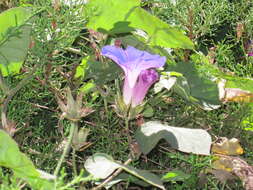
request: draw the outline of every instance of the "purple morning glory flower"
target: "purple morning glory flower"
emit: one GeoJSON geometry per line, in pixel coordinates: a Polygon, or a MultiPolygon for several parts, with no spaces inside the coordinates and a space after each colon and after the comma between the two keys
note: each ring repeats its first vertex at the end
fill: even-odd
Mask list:
{"type": "Polygon", "coordinates": [[[165,64],[166,58],[158,55],[153,55],[145,51],[139,50],[129,45],[125,50],[121,48],[114,46],[108,46],[110,45],[102,47],[102,55],[103,55],[111,59],[119,65],[123,70],[125,74],[125,78],[123,90],[123,97],[125,104],[132,104],[132,106],[137,106],[136,102],[141,102],[138,100],[143,100],[148,89],[157,79],[153,81],[151,80],[152,76],[155,76],[154,72],[157,73],[153,70],[148,70],[148,69],[161,67],[165,64]],[[140,87],[140,84],[142,84],[146,87],[140,87]],[[138,101],[133,100],[137,96],[138,101]],[[142,72],[146,70],[148,72],[142,72]],[[149,86],[148,81],[150,84],[149,86]],[[139,98],[142,97],[143,95],[143,98],[139,98]],[[138,85],[138,90],[137,88],[138,85]]]}

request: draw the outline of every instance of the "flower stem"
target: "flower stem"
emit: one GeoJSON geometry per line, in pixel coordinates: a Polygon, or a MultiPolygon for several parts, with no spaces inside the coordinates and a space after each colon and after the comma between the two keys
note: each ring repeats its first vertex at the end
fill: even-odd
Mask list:
{"type": "Polygon", "coordinates": [[[66,156],[71,145],[72,140],[74,135],[75,128],[77,127],[77,123],[75,122],[71,122],[71,126],[70,131],[68,138],[67,144],[66,144],[62,155],[61,156],[60,160],[59,160],[56,168],[54,172],[54,175],[57,176],[60,170],[62,164],[65,158],[65,156],[66,156]]]}
{"type": "Polygon", "coordinates": [[[106,115],[108,115],[109,111],[108,110],[108,103],[106,97],[103,97],[104,106],[106,115]]]}
{"type": "Polygon", "coordinates": [[[0,73],[0,86],[2,91],[4,95],[7,95],[9,92],[9,88],[5,81],[4,82],[4,78],[1,71],[0,73]]]}
{"type": "Polygon", "coordinates": [[[76,152],[75,148],[73,148],[72,155],[72,163],[73,167],[74,175],[77,176],[77,172],[76,159],[76,152]]]}
{"type": "Polygon", "coordinates": [[[132,139],[130,134],[129,125],[129,119],[130,118],[126,117],[125,122],[126,132],[128,141],[129,147],[131,147],[132,139]]]}

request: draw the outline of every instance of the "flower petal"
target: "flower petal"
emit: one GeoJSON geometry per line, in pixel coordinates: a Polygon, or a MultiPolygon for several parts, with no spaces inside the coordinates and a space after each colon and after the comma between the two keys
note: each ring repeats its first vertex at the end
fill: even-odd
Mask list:
{"type": "Polygon", "coordinates": [[[166,62],[166,58],[161,56],[148,53],[149,52],[139,50],[129,45],[125,51],[127,56],[128,67],[132,70],[134,69],[145,70],[151,68],[158,68],[164,66],[165,62],[166,62]]]}
{"type": "Polygon", "coordinates": [[[132,99],[133,93],[134,88],[131,88],[129,84],[129,82],[127,78],[126,77],[124,81],[123,92],[123,100],[126,105],[129,105],[130,104],[132,99]]]}
{"type": "Polygon", "coordinates": [[[145,52],[137,49],[131,46],[128,46],[125,50],[128,60],[128,62],[135,61],[135,60],[140,58],[141,57],[142,57],[145,52]]]}
{"type": "Polygon", "coordinates": [[[158,68],[164,66],[165,62],[166,62],[166,58],[164,57],[158,56],[154,56],[153,59],[142,59],[142,61],[138,64],[136,69],[144,71],[142,70],[146,70],[152,68],[158,68]]]}
{"type": "Polygon", "coordinates": [[[120,66],[126,62],[127,62],[127,59],[125,51],[121,48],[114,46],[107,45],[102,48],[102,52],[101,53],[102,55],[107,57],[111,59],[115,62],[120,66]]]}
{"type": "Polygon", "coordinates": [[[157,72],[153,69],[149,69],[151,70],[146,70],[141,72],[139,76],[138,80],[133,90],[132,95],[132,107],[136,107],[137,105],[141,104],[147,93],[150,87],[158,80],[159,76],[157,72]]]}
{"type": "Polygon", "coordinates": [[[126,77],[129,82],[130,87],[133,88],[135,84],[140,73],[145,70],[152,68],[158,68],[164,66],[164,65],[166,61],[166,57],[162,57],[158,55],[154,55],[149,53],[148,52],[139,50],[131,46],[128,46],[126,50],[125,50],[128,62],[123,65],[126,77]]]}

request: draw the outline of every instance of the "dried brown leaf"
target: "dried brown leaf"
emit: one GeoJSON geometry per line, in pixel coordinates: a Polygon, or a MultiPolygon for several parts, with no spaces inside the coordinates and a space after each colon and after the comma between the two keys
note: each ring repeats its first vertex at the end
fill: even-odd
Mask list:
{"type": "Polygon", "coordinates": [[[248,163],[240,158],[236,157],[234,158],[232,158],[233,168],[233,173],[241,179],[246,190],[253,190],[253,166],[248,165],[248,163]]]}
{"type": "Polygon", "coordinates": [[[233,168],[232,162],[229,158],[228,160],[227,157],[217,157],[217,159],[212,162],[212,168],[218,170],[222,170],[228,172],[232,172],[233,168]]]}
{"type": "Polygon", "coordinates": [[[61,5],[60,0],[53,0],[53,7],[55,11],[59,11],[61,7],[61,5]]]}
{"type": "Polygon", "coordinates": [[[207,57],[208,57],[210,63],[213,64],[215,63],[216,49],[216,47],[211,47],[209,50],[207,57]]]}
{"type": "Polygon", "coordinates": [[[237,23],[236,30],[237,36],[237,40],[240,40],[243,34],[245,28],[243,23],[237,23]]]}
{"type": "Polygon", "coordinates": [[[225,95],[222,100],[225,102],[231,102],[229,101],[238,102],[246,102],[248,103],[253,102],[253,93],[249,92],[251,91],[247,91],[237,88],[227,88],[223,89],[225,90],[225,95]]]}
{"type": "Polygon", "coordinates": [[[211,149],[213,153],[221,154],[226,155],[240,155],[244,153],[243,149],[240,144],[238,139],[234,138],[228,140],[226,137],[222,137],[217,140],[217,141],[212,144],[212,148],[211,149]]]}
{"type": "Polygon", "coordinates": [[[208,169],[208,172],[214,175],[220,182],[225,183],[229,180],[237,179],[236,178],[234,175],[227,171],[223,170],[210,169],[209,171],[208,169]]]}
{"type": "Polygon", "coordinates": [[[213,169],[218,170],[222,170],[226,172],[229,172],[234,175],[240,178],[240,179],[243,183],[243,187],[244,186],[246,190],[253,190],[253,166],[250,166],[247,162],[242,159],[238,157],[234,157],[230,156],[220,155],[217,160],[215,160],[212,164],[213,169]]]}

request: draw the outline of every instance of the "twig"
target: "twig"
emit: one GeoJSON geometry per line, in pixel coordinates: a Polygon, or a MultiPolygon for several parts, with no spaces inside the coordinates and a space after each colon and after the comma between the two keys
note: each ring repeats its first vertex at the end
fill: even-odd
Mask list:
{"type": "Polygon", "coordinates": [[[33,103],[30,103],[31,105],[37,108],[45,109],[53,112],[56,112],[57,110],[52,109],[46,106],[41,105],[33,103]]]}
{"type": "MultiPolygon", "coordinates": [[[[108,183],[114,178],[122,172],[123,170],[124,169],[120,168],[118,169],[110,176],[99,185],[91,190],[98,190],[102,188],[103,187],[108,183]]],[[[128,165],[132,160],[130,157],[128,160],[124,162],[124,165],[128,165]]]]}
{"type": "Polygon", "coordinates": [[[81,51],[81,50],[70,47],[63,49],[65,50],[75,54],[87,56],[87,54],[86,53],[81,51]]]}

